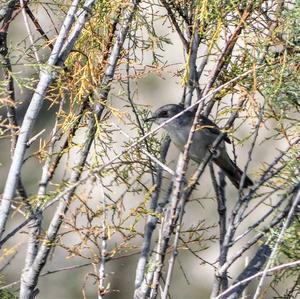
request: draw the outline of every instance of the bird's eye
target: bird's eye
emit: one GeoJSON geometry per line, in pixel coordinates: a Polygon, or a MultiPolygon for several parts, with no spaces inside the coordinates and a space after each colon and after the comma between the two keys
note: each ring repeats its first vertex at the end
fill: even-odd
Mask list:
{"type": "Polygon", "coordinates": [[[165,111],[161,111],[159,114],[159,117],[167,117],[168,116],[168,112],[164,110],[165,111]]]}

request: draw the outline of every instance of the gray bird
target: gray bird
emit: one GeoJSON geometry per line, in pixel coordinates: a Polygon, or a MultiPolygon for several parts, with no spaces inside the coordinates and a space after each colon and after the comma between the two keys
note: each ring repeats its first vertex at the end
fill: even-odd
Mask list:
{"type": "MultiPolygon", "coordinates": [[[[201,163],[206,154],[210,149],[213,143],[220,133],[220,130],[216,124],[202,114],[199,117],[197,126],[189,152],[191,159],[198,163],[201,163]]],[[[186,111],[185,113],[168,123],[163,127],[168,133],[173,143],[178,147],[180,151],[184,152],[184,147],[188,139],[189,134],[195,115],[195,111],[186,111]]],[[[242,179],[243,172],[230,158],[226,151],[225,142],[231,143],[227,135],[219,145],[216,152],[213,157],[213,162],[217,164],[225,173],[236,188],[239,188],[241,177],[242,179]]],[[[165,105],[156,110],[152,116],[144,121],[153,121],[159,125],[178,114],[184,110],[182,106],[174,104],[168,104],[170,105],[165,105]]],[[[244,181],[243,188],[246,188],[254,184],[247,175],[244,181]]]]}

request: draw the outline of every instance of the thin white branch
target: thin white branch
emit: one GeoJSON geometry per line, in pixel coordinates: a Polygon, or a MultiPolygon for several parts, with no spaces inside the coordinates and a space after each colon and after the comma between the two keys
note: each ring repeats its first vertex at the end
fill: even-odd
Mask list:
{"type": "Polygon", "coordinates": [[[102,219],[102,223],[101,252],[101,256],[99,268],[99,276],[98,295],[98,299],[103,299],[105,295],[105,288],[104,284],[105,280],[105,267],[107,259],[107,241],[108,237],[107,230],[107,215],[106,198],[103,190],[103,186],[100,178],[99,175],[96,175],[98,185],[99,185],[101,192],[100,190],[101,195],[100,193],[101,200],[100,198],[100,203],[102,203],[103,214],[102,219]]]}
{"type": "MultiPolygon", "coordinates": [[[[148,157],[153,161],[156,163],[167,172],[173,176],[175,175],[175,172],[165,164],[163,163],[150,153],[145,149],[143,148],[141,148],[141,151],[148,157]]],[[[119,129],[122,134],[132,141],[133,139],[116,124],[114,123],[111,124],[117,128],[119,129]]]]}
{"type": "Polygon", "coordinates": [[[247,282],[252,280],[257,277],[261,276],[266,272],[266,274],[270,273],[270,272],[282,270],[282,269],[294,267],[300,265],[300,260],[298,260],[293,262],[282,264],[278,266],[271,268],[266,271],[264,271],[266,270],[257,273],[239,282],[233,285],[223,292],[217,296],[215,297],[210,298],[213,299],[220,299],[234,289],[239,286],[247,282]]]}
{"type": "Polygon", "coordinates": [[[27,148],[28,147],[40,137],[46,130],[47,129],[42,129],[42,130],[30,139],[26,144],[27,148]]]}
{"type": "Polygon", "coordinates": [[[30,103],[25,115],[20,131],[14,154],[5,185],[0,207],[0,239],[2,239],[6,224],[9,214],[12,200],[15,194],[20,175],[28,140],[41,108],[42,108],[45,93],[55,76],[52,69],[58,59],[60,51],[67,34],[73,23],[79,0],[74,0],[72,3],[57,39],[47,64],[48,67],[40,70],[40,79],[30,103]]]}
{"type": "MultiPolygon", "coordinates": [[[[21,280],[20,296],[18,297],[21,299],[27,299],[31,298],[31,296],[36,286],[40,273],[46,262],[49,253],[51,248],[52,247],[48,245],[53,243],[57,235],[59,229],[63,220],[64,216],[67,211],[70,200],[74,194],[76,188],[71,188],[60,201],[56,210],[52,218],[46,234],[45,238],[39,248],[35,258],[31,265],[27,271],[23,273],[21,280]]],[[[87,139],[84,139],[84,143],[81,151],[79,155],[75,160],[73,170],[70,176],[69,180],[72,184],[78,181],[80,177],[82,170],[89,152],[92,141],[92,139],[88,137],[87,139]]]]}
{"type": "Polygon", "coordinates": [[[177,249],[179,241],[181,227],[184,213],[184,197],[181,197],[179,205],[181,207],[180,212],[179,218],[177,222],[175,233],[175,237],[174,237],[172,253],[169,259],[167,274],[165,281],[165,285],[161,296],[162,299],[167,299],[169,292],[169,288],[171,283],[171,279],[175,262],[176,256],[177,258],[178,253],[177,249]]]}
{"type": "Polygon", "coordinates": [[[255,295],[254,295],[253,299],[258,299],[260,295],[261,290],[263,286],[264,279],[265,279],[268,272],[268,270],[272,265],[276,256],[278,248],[282,243],[283,241],[284,235],[294,215],[296,208],[300,201],[300,190],[299,190],[293,202],[293,204],[289,212],[285,222],[281,229],[280,233],[273,248],[272,252],[270,256],[267,264],[263,272],[262,276],[256,289],[255,295]]]}
{"type": "Polygon", "coordinates": [[[20,3],[23,17],[25,25],[29,38],[33,52],[35,56],[36,60],[38,64],[40,63],[40,59],[38,55],[38,51],[35,45],[35,43],[33,37],[28,21],[27,16],[24,5],[24,1],[22,0],[20,0],[20,3]]]}
{"type": "MultiPolygon", "coordinates": [[[[92,143],[93,143],[96,131],[95,117],[99,117],[102,111],[99,105],[99,109],[89,120],[88,127],[85,133],[81,150],[77,158],[74,163],[74,166],[69,179],[70,185],[73,186],[60,200],[53,217],[52,218],[44,239],[39,249],[35,259],[31,266],[26,273],[23,273],[21,281],[20,299],[29,299],[35,290],[41,271],[45,264],[51,248],[48,244],[52,244],[57,236],[65,215],[68,210],[70,202],[78,184],[88,156],[92,143]]],[[[133,4],[125,11],[124,22],[120,30],[109,60],[109,65],[100,86],[100,90],[104,90],[101,99],[106,101],[110,88],[109,83],[112,81],[124,42],[133,16],[137,7],[138,1],[133,1],[133,4]],[[114,64],[110,64],[111,61],[114,64]]],[[[87,0],[77,20],[78,24],[82,26],[74,26],[74,30],[82,29],[83,24],[85,23],[88,17],[88,13],[95,1],[87,0]]]]}

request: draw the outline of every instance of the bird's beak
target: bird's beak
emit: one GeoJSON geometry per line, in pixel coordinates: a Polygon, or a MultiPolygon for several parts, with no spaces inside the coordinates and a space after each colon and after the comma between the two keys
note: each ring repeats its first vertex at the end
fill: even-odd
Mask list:
{"type": "Polygon", "coordinates": [[[154,121],[156,118],[157,117],[151,117],[144,120],[145,123],[148,122],[154,121]]]}

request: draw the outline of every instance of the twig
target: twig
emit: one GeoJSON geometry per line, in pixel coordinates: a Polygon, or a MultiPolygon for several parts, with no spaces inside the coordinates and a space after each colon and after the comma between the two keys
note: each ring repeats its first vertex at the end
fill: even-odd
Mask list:
{"type": "Polygon", "coordinates": [[[185,202],[184,197],[181,197],[181,199],[179,203],[180,210],[178,219],[175,231],[175,235],[173,243],[173,247],[172,251],[171,256],[169,259],[167,274],[165,281],[165,284],[161,298],[163,299],[167,299],[167,297],[169,293],[169,289],[174,266],[175,264],[175,260],[178,254],[177,250],[179,239],[181,226],[183,218],[184,212],[184,206],[185,202]]]}
{"type": "MultiPolygon", "coordinates": [[[[28,271],[22,275],[20,295],[20,299],[26,299],[30,297],[37,283],[41,271],[47,260],[51,248],[48,244],[52,244],[56,237],[62,223],[64,216],[68,209],[70,201],[75,191],[85,164],[88,155],[96,132],[96,122],[100,117],[104,108],[101,104],[95,107],[95,114],[89,120],[88,126],[81,151],[75,162],[75,166],[72,171],[69,181],[73,187],[68,191],[60,201],[48,228],[47,233],[39,249],[35,259],[28,271]]],[[[138,4],[135,0],[130,7],[125,11],[124,22],[119,32],[110,57],[108,65],[101,83],[100,90],[101,100],[106,101],[110,89],[110,84],[114,76],[122,47],[128,31],[129,25],[132,19],[138,4]]],[[[87,0],[77,19],[77,25],[75,25],[73,30],[78,30],[82,28],[88,17],[88,12],[93,6],[95,1],[87,0]]],[[[75,42],[75,38],[79,33],[74,32],[71,33],[69,41],[75,42]]],[[[66,45],[63,50],[61,56],[62,57],[67,53],[68,45],[66,45]]],[[[72,10],[73,15],[77,10],[72,10]]]]}
{"type": "MultiPolygon", "coordinates": [[[[245,280],[246,278],[251,276],[259,272],[259,271],[263,266],[268,258],[271,252],[270,246],[268,245],[262,245],[256,252],[254,256],[248,264],[247,266],[237,278],[233,283],[233,285],[235,285],[239,282],[245,280]]],[[[226,294],[227,295],[221,298],[234,299],[235,299],[239,298],[242,293],[243,293],[250,281],[248,281],[244,283],[235,288],[230,292],[226,294]]],[[[223,291],[224,291],[229,287],[227,286],[228,287],[222,290],[223,291]]]]}
{"type": "Polygon", "coordinates": [[[53,49],[53,45],[51,41],[49,39],[47,35],[43,29],[42,28],[35,16],[33,14],[28,5],[26,3],[25,8],[25,10],[28,15],[30,18],[36,29],[40,34],[47,42],[47,46],[52,50],[53,49]]]}
{"type": "MultiPolygon", "coordinates": [[[[235,233],[239,221],[237,221],[238,217],[238,213],[242,208],[246,201],[246,198],[249,199],[249,194],[253,194],[255,192],[252,190],[257,190],[257,186],[261,186],[260,182],[268,179],[274,175],[271,170],[287,151],[283,155],[283,153],[274,159],[274,160],[262,176],[262,177],[236,204],[232,211],[231,216],[228,222],[227,232],[226,233],[222,249],[224,256],[227,256],[229,248],[232,244],[232,239],[235,233]]],[[[254,239],[250,241],[237,252],[228,260],[223,265],[218,271],[217,275],[222,276],[228,269],[233,262],[247,250],[257,242],[263,235],[263,233],[259,233],[254,239]]],[[[279,223],[281,219],[285,216],[286,211],[284,211],[271,223],[269,227],[262,231],[266,232],[272,227],[279,223]]],[[[212,296],[216,296],[215,292],[212,296]]],[[[293,146],[291,145],[289,149],[293,146]]],[[[284,167],[283,165],[280,169],[284,167]]]]}
{"type": "MultiPolygon", "coordinates": [[[[226,261],[226,257],[222,253],[222,248],[224,241],[225,236],[227,227],[227,210],[226,206],[225,187],[226,182],[225,179],[225,174],[221,169],[219,173],[220,181],[220,185],[217,184],[217,181],[215,176],[212,162],[210,162],[209,165],[212,181],[216,196],[218,209],[219,221],[219,251],[220,249],[218,267],[221,267],[226,261]]],[[[215,280],[213,284],[213,292],[219,292],[220,288],[223,290],[228,287],[228,280],[226,272],[221,276],[215,275],[215,280]]]]}
{"type": "Polygon", "coordinates": [[[29,147],[30,147],[30,145],[36,141],[46,130],[47,129],[42,129],[41,131],[34,136],[29,140],[26,142],[26,146],[29,147]]]}
{"type": "Polygon", "coordinates": [[[5,268],[10,265],[12,261],[16,256],[18,252],[17,251],[13,253],[5,263],[4,265],[0,267],[0,273],[2,273],[5,268]]]}
{"type": "MultiPolygon", "coordinates": [[[[92,265],[92,263],[91,262],[83,264],[64,267],[54,270],[49,270],[40,274],[40,277],[42,277],[53,274],[58,273],[64,271],[74,270],[77,269],[88,266],[92,265]]],[[[19,284],[20,284],[21,281],[19,280],[0,287],[0,290],[2,290],[10,288],[15,286],[19,284]]]]}
{"type": "MultiPolygon", "coordinates": [[[[130,53],[130,50],[128,50],[126,67],[127,79],[127,97],[130,104],[132,108],[132,110],[135,116],[139,129],[140,130],[142,135],[145,135],[145,131],[143,126],[141,120],[134,103],[131,95],[130,80],[130,61],[129,57],[130,53]]],[[[152,169],[152,164],[150,156],[149,158],[149,164],[151,172],[152,182],[154,185],[155,179],[152,169]]],[[[146,148],[148,153],[150,153],[150,148],[147,140],[145,140],[145,142],[146,148]]],[[[130,49],[130,38],[128,41],[128,49],[130,49]]]]}
{"type": "MultiPolygon", "coordinates": [[[[255,278],[261,276],[265,273],[265,271],[261,271],[235,284],[228,288],[228,289],[217,296],[216,297],[212,297],[212,299],[220,299],[234,289],[245,283],[249,282],[255,278]]],[[[300,265],[300,260],[299,260],[292,262],[279,265],[279,266],[274,267],[267,270],[266,273],[267,274],[274,271],[278,271],[287,268],[294,267],[300,265]]]]}
{"type": "MultiPolygon", "coordinates": [[[[245,25],[247,20],[251,14],[252,8],[253,10],[254,1],[249,1],[247,6],[242,13],[239,23],[236,27],[234,31],[231,35],[229,39],[221,53],[215,65],[211,75],[208,82],[202,92],[201,96],[206,95],[215,82],[218,76],[226,62],[226,61],[230,56],[237,41],[239,36],[241,33],[245,25]]],[[[213,107],[215,102],[214,100],[210,100],[205,110],[204,116],[208,116],[209,115],[213,107]]]]}
{"type": "MultiPolygon", "coordinates": [[[[4,232],[10,209],[11,201],[14,197],[20,174],[26,149],[27,148],[26,144],[34,124],[42,106],[46,90],[54,78],[54,75],[51,68],[56,65],[62,47],[66,36],[70,29],[74,21],[74,15],[76,11],[79,0],[74,0],[66,17],[52,52],[48,61],[48,69],[41,69],[40,74],[40,80],[27,110],[22,124],[14,153],[14,157],[10,168],[8,174],[0,207],[0,240],[2,237],[4,232]]],[[[83,18],[85,18],[87,14],[82,13],[83,18]]]]}
{"type": "MultiPolygon", "coordinates": [[[[157,164],[164,170],[170,174],[173,175],[176,173],[164,163],[159,160],[149,152],[146,150],[142,148],[140,150],[151,160],[157,164]]],[[[130,140],[132,141],[133,139],[125,132],[124,131],[121,127],[114,123],[111,124],[116,127],[120,132],[130,140]]]]}
{"type": "Polygon", "coordinates": [[[0,32],[0,62],[3,66],[4,72],[4,78],[7,82],[6,88],[4,96],[6,99],[7,105],[6,103],[7,117],[11,135],[11,156],[13,156],[18,136],[17,137],[18,129],[18,125],[16,113],[15,94],[14,84],[12,74],[12,68],[8,52],[7,41],[7,32],[8,28],[4,31],[0,32]]]}
{"type": "MultiPolygon", "coordinates": [[[[156,182],[155,189],[151,197],[150,206],[149,208],[151,213],[148,217],[146,225],[145,225],[143,242],[141,248],[141,255],[137,264],[136,270],[135,285],[136,289],[135,292],[136,296],[140,291],[139,288],[141,288],[141,293],[145,294],[147,291],[144,290],[149,284],[146,283],[144,287],[141,285],[143,281],[144,277],[146,264],[147,264],[150,253],[152,235],[158,221],[158,216],[155,216],[155,214],[159,215],[161,211],[161,206],[158,207],[158,201],[161,189],[162,179],[162,167],[158,163],[157,169],[156,182]]],[[[162,144],[160,154],[162,162],[165,162],[166,155],[169,148],[170,142],[170,138],[167,138],[162,144]]]]}
{"type": "Polygon", "coordinates": [[[252,156],[254,149],[258,136],[259,131],[261,123],[262,123],[264,114],[264,108],[263,106],[260,110],[259,114],[259,118],[257,123],[255,127],[255,131],[251,146],[250,145],[250,149],[248,153],[248,157],[247,161],[243,170],[243,173],[240,181],[239,188],[239,199],[240,199],[242,195],[242,191],[245,180],[247,175],[246,174],[249,165],[252,159],[252,156]]]}
{"type": "MultiPolygon", "coordinates": [[[[15,95],[14,82],[12,74],[12,68],[9,56],[7,42],[7,37],[9,26],[14,18],[12,15],[15,9],[16,9],[17,1],[10,1],[3,5],[0,11],[0,15],[4,17],[0,19],[3,23],[0,29],[0,62],[3,66],[4,70],[4,78],[7,82],[5,89],[4,96],[6,100],[7,117],[10,130],[11,134],[11,157],[13,157],[14,152],[18,137],[18,133],[19,127],[17,119],[15,99],[15,95]]],[[[17,190],[28,209],[30,212],[31,207],[27,199],[27,193],[23,184],[20,175],[17,179],[17,190]]]]}
{"type": "Polygon", "coordinates": [[[21,8],[24,21],[25,25],[29,38],[34,55],[38,64],[40,64],[40,59],[38,53],[38,51],[35,45],[33,37],[28,21],[26,13],[25,6],[24,8],[25,5],[23,0],[20,0],[21,8]]]}
{"type": "Polygon", "coordinates": [[[166,0],[161,0],[159,1],[163,4],[167,11],[169,17],[173,25],[174,26],[177,33],[181,40],[183,45],[187,53],[189,50],[189,44],[184,35],[178,24],[178,23],[172,11],[172,10],[166,0]]]}
{"type": "MultiPolygon", "coordinates": [[[[263,222],[283,203],[286,201],[286,197],[282,197],[281,200],[279,200],[277,204],[271,207],[268,212],[267,212],[261,217],[252,224],[244,231],[231,242],[235,243],[237,242],[251,232],[253,232],[256,227],[257,227],[263,222]]],[[[255,211],[254,209],[253,211],[255,211]]],[[[241,220],[242,222],[242,219],[241,220]]]]}
{"type": "MultiPolygon", "coordinates": [[[[177,196],[179,191],[179,187],[181,183],[181,178],[180,173],[183,167],[184,161],[182,158],[182,154],[181,152],[177,165],[176,170],[176,174],[174,178],[173,188],[171,197],[170,201],[170,205],[165,213],[161,224],[161,228],[159,232],[159,239],[156,250],[155,255],[155,268],[149,272],[153,273],[153,280],[149,281],[151,288],[150,298],[156,298],[158,292],[159,286],[159,282],[162,275],[162,270],[168,246],[177,218],[177,196]]],[[[168,289],[165,289],[162,291],[168,293],[168,289]]],[[[177,250],[174,247],[173,250],[177,250]]],[[[168,281],[167,283],[168,287],[169,285],[168,281]]],[[[172,264],[170,266],[172,269],[172,264]]]]}
{"type": "MultiPolygon", "coordinates": [[[[43,277],[54,274],[64,271],[67,271],[77,269],[84,267],[93,265],[93,262],[88,262],[88,263],[70,266],[64,267],[54,270],[47,270],[46,272],[42,272],[39,277],[43,277]]],[[[108,256],[107,261],[111,261],[118,260],[124,258],[126,258],[130,256],[138,254],[140,252],[134,252],[136,253],[132,253],[120,256],[113,257],[109,257],[108,256]]],[[[0,290],[8,289],[17,285],[22,281],[19,280],[0,287],[0,290]]]]}
{"type": "MultiPolygon", "coordinates": [[[[101,255],[99,269],[99,278],[98,295],[98,299],[103,299],[106,293],[106,290],[104,285],[105,277],[105,267],[107,259],[107,241],[108,237],[107,232],[107,215],[106,198],[104,192],[102,191],[101,194],[102,207],[103,211],[102,216],[103,214],[102,223],[102,235],[101,240],[102,238],[101,245],[101,255]]],[[[101,189],[103,191],[103,187],[101,183],[101,179],[97,174],[97,181],[99,184],[101,189]]]]}
{"type": "Polygon", "coordinates": [[[268,270],[272,265],[274,261],[275,256],[277,253],[278,247],[282,244],[285,232],[290,224],[294,215],[296,208],[300,201],[300,190],[298,190],[298,192],[289,211],[288,215],[282,227],[279,235],[273,248],[267,264],[263,272],[262,276],[256,289],[255,295],[254,295],[253,299],[258,299],[259,296],[263,285],[264,280],[267,274],[268,270]]]}
{"type": "Polygon", "coordinates": [[[193,38],[192,42],[188,59],[189,61],[189,69],[190,75],[188,79],[187,86],[187,92],[185,102],[185,106],[189,106],[191,104],[194,90],[196,89],[197,95],[197,99],[200,100],[201,96],[200,97],[201,91],[199,85],[199,80],[197,71],[197,67],[196,63],[197,59],[197,55],[199,47],[201,41],[198,30],[199,30],[199,21],[197,21],[195,25],[193,30],[194,30],[193,38]]]}
{"type": "MultiPolygon", "coordinates": [[[[235,252],[233,256],[231,256],[221,268],[219,271],[220,274],[228,269],[241,255],[255,244],[267,233],[278,224],[282,223],[283,219],[286,217],[290,210],[292,204],[288,204],[286,208],[274,219],[272,221],[268,226],[262,229],[260,229],[260,232],[250,240],[236,252],[235,252]]],[[[295,191],[295,190],[299,190],[298,186],[296,189],[292,189],[295,191]]]]}

